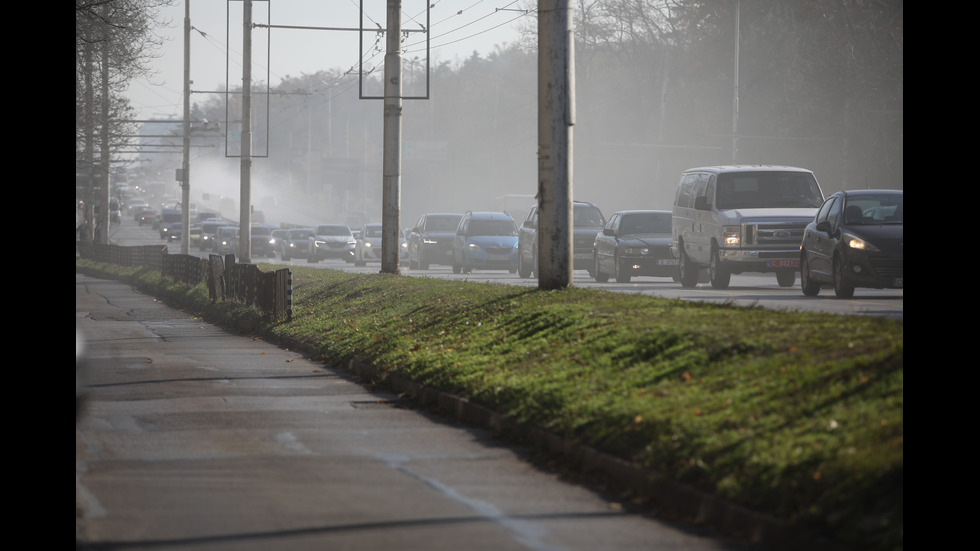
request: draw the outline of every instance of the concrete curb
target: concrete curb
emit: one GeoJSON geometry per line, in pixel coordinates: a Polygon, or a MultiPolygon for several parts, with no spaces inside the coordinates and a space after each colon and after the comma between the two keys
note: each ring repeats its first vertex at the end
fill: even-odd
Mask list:
{"type": "Polygon", "coordinates": [[[505,416],[488,408],[471,402],[465,398],[423,386],[407,378],[356,360],[351,360],[345,369],[359,378],[405,396],[421,407],[435,410],[461,423],[486,429],[497,435],[517,439],[537,449],[559,456],[581,474],[601,476],[614,488],[644,499],[648,506],[658,514],[673,519],[681,519],[712,530],[726,537],[750,542],[766,549],[804,551],[841,551],[845,549],[777,518],[750,510],[671,479],[659,473],[642,468],[609,454],[539,429],[524,429],[505,416]]]}

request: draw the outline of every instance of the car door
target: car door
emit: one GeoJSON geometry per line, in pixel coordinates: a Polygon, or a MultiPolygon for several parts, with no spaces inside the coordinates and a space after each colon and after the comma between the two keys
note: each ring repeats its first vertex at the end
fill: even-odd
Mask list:
{"type": "Polygon", "coordinates": [[[423,231],[426,220],[426,216],[422,215],[410,232],[407,239],[408,255],[410,263],[417,263],[421,260],[420,245],[422,241],[421,232],[423,231]]]}
{"type": "Polygon", "coordinates": [[[608,274],[614,273],[614,259],[617,243],[617,237],[622,219],[622,213],[614,213],[610,218],[602,232],[598,233],[596,238],[595,255],[597,268],[602,272],[608,274]]]}
{"type": "Polygon", "coordinates": [[[522,224],[518,229],[518,250],[522,262],[536,270],[537,265],[535,257],[538,216],[538,208],[536,204],[530,208],[522,224]]]}
{"type": "Polygon", "coordinates": [[[836,235],[842,209],[843,200],[840,196],[834,195],[819,210],[815,220],[822,229],[815,229],[807,234],[804,246],[807,252],[808,269],[812,276],[823,281],[832,281],[832,265],[833,253],[839,240],[836,235]]]}

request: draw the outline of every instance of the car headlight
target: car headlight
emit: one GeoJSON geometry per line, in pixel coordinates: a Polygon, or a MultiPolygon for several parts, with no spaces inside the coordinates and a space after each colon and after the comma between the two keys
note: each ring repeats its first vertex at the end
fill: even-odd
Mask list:
{"type": "Polygon", "coordinates": [[[649,254],[649,249],[645,247],[627,247],[623,249],[623,253],[630,256],[644,256],[649,254]]]}
{"type": "Polygon", "coordinates": [[[469,243],[468,242],[467,247],[471,252],[480,252],[481,249],[479,245],[474,243],[469,243]]]}
{"type": "Polygon", "coordinates": [[[846,233],[843,236],[843,241],[849,248],[867,252],[880,252],[880,249],[871,243],[855,235],[846,233]]]}
{"type": "Polygon", "coordinates": [[[723,226],[722,231],[722,238],[726,246],[738,246],[740,242],[740,226],[723,226]]]}
{"type": "Polygon", "coordinates": [[[431,239],[427,239],[427,238],[422,240],[423,244],[437,244],[438,242],[437,240],[431,239]]]}
{"type": "Polygon", "coordinates": [[[370,248],[372,247],[372,243],[368,242],[364,242],[364,247],[366,248],[370,248]]]}

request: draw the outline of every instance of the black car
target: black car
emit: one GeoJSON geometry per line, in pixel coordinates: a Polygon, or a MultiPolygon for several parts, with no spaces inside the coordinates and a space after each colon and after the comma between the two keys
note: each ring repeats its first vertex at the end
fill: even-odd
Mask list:
{"type": "Polygon", "coordinates": [[[309,240],[315,236],[314,229],[310,227],[305,228],[295,228],[289,229],[281,244],[281,260],[287,261],[294,257],[307,258],[309,254],[309,240]]]}
{"type": "MultiPolygon", "coordinates": [[[[597,233],[601,232],[606,222],[601,210],[594,204],[589,202],[573,201],[573,220],[573,269],[588,270],[592,276],[594,243],[597,233]]],[[[518,238],[518,275],[523,278],[528,278],[536,273],[538,264],[538,240],[537,233],[539,213],[539,205],[532,205],[519,229],[518,238]]]]}
{"type": "Polygon", "coordinates": [[[837,298],[852,298],[856,287],[903,289],[903,190],[858,190],[838,192],[830,196],[819,209],[813,221],[805,228],[801,248],[800,264],[802,292],[808,296],[816,296],[824,285],[833,285],[837,298]]]}
{"type": "Polygon", "coordinates": [[[444,265],[452,265],[452,248],[456,230],[463,215],[456,213],[428,213],[421,216],[417,223],[409,232],[407,237],[408,259],[410,269],[416,269],[427,270],[431,264],[444,265]]]}
{"type": "Polygon", "coordinates": [[[165,238],[168,243],[180,242],[182,238],[182,222],[175,222],[168,225],[168,230],[165,234],[165,238]]]}
{"type": "Polygon", "coordinates": [[[250,249],[253,256],[257,256],[274,257],[276,252],[275,247],[275,240],[273,236],[273,227],[262,225],[251,226],[250,237],[250,249]]]}
{"type": "Polygon", "coordinates": [[[650,210],[628,210],[614,213],[602,231],[596,236],[593,257],[593,276],[597,282],[607,282],[612,275],[618,283],[628,283],[633,276],[671,277],[674,281],[680,281],[679,262],[671,253],[672,237],[672,211],[650,210]]]}

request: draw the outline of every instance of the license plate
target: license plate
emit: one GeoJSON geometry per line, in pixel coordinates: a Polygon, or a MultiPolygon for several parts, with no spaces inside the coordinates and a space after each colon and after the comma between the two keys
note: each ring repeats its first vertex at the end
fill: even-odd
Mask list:
{"type": "Polygon", "coordinates": [[[591,253],[577,253],[575,254],[574,255],[574,259],[579,260],[584,260],[593,258],[591,253]]]}
{"type": "Polygon", "coordinates": [[[775,259],[773,260],[767,260],[767,267],[780,268],[799,268],[799,259],[775,259]]]}
{"type": "Polygon", "coordinates": [[[509,260],[509,256],[505,255],[489,255],[489,260],[492,261],[505,261],[509,260]]]}
{"type": "Polygon", "coordinates": [[[658,259],[656,263],[662,266],[674,266],[679,265],[679,259],[658,259]]]}

